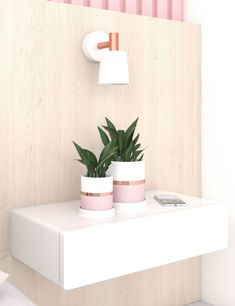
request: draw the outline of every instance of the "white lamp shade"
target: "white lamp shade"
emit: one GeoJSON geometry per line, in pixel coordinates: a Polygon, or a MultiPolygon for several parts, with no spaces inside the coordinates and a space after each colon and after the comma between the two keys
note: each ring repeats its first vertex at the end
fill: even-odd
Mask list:
{"type": "Polygon", "coordinates": [[[127,53],[124,51],[106,51],[101,55],[100,66],[99,71],[98,84],[129,84],[129,73],[128,68],[127,53]]]}

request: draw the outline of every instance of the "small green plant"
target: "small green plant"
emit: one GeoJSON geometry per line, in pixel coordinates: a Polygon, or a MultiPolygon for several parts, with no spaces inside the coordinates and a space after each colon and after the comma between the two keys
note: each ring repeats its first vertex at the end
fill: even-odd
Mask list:
{"type": "Polygon", "coordinates": [[[138,118],[128,127],[126,131],[122,130],[117,130],[112,122],[107,118],[105,118],[107,126],[102,126],[103,128],[98,127],[99,133],[104,146],[108,144],[113,142],[117,147],[116,153],[112,155],[112,161],[141,161],[144,155],[143,153],[144,149],[140,149],[141,145],[138,141],[139,139],[139,134],[134,137],[136,127],[138,122],[138,118]],[[108,131],[108,136],[107,134],[104,130],[108,131]]]}
{"type": "Polygon", "coordinates": [[[99,158],[96,157],[95,154],[90,151],[79,146],[77,143],[73,142],[74,145],[79,155],[80,159],[76,159],[87,167],[87,177],[104,177],[106,176],[106,172],[108,169],[111,163],[112,158],[116,153],[117,148],[114,144],[114,142],[110,141],[112,142],[107,143],[101,152],[99,158]]]}

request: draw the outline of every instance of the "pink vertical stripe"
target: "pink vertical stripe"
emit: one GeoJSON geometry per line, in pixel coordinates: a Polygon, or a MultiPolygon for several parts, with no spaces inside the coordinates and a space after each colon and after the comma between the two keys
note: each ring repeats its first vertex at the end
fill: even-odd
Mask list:
{"type": "Polygon", "coordinates": [[[158,0],[157,7],[157,17],[162,18],[169,19],[170,15],[170,0],[158,0]]]}
{"type": "Polygon", "coordinates": [[[153,16],[153,12],[152,5],[153,0],[142,0],[142,15],[149,16],[153,17],[151,16],[153,16]]]}
{"type": "Polygon", "coordinates": [[[171,4],[171,19],[181,21],[183,20],[183,0],[173,0],[171,4]]]}
{"type": "Polygon", "coordinates": [[[84,0],[71,0],[71,3],[74,4],[84,5],[84,0]]]}
{"type": "Polygon", "coordinates": [[[128,13],[132,13],[136,14],[138,13],[137,10],[138,10],[137,5],[137,1],[135,0],[126,0],[125,3],[126,1],[125,6],[125,12],[128,13]]]}
{"type": "Polygon", "coordinates": [[[183,19],[183,10],[184,0],[49,0],[51,1],[55,1],[59,2],[77,4],[86,6],[90,6],[96,8],[101,8],[111,10],[124,12],[137,14],[149,16],[162,18],[171,19],[182,21],[183,19]]]}
{"type": "Polygon", "coordinates": [[[136,0],[137,14],[142,15],[142,0],[136,0]]]}
{"type": "Polygon", "coordinates": [[[108,9],[111,10],[117,11],[121,11],[120,2],[120,0],[109,0],[108,3],[108,9]]]}
{"type": "Polygon", "coordinates": [[[102,8],[104,9],[108,9],[108,7],[109,1],[107,0],[102,0],[102,8]]]}
{"type": "Polygon", "coordinates": [[[126,0],[119,0],[120,2],[120,11],[122,12],[126,12],[126,0]]]}
{"type": "Polygon", "coordinates": [[[90,4],[90,0],[84,0],[84,6],[88,6],[89,8],[90,4]]]}
{"type": "Polygon", "coordinates": [[[152,0],[152,15],[153,17],[157,17],[157,8],[158,10],[157,1],[159,0],[152,0]]]}
{"type": "MultiPolygon", "coordinates": [[[[56,0],[56,2],[68,3],[67,2],[66,0],[56,0]]],[[[52,1],[53,1],[54,0],[52,0],[52,1]]]]}
{"type": "Polygon", "coordinates": [[[103,1],[101,0],[90,0],[90,7],[97,8],[102,8],[103,1]]]}

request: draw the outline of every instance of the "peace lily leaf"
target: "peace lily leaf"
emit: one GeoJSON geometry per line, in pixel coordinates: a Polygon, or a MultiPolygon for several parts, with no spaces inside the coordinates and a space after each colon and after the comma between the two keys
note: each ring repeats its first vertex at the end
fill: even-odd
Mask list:
{"type": "MultiPolygon", "coordinates": [[[[122,130],[118,130],[111,121],[107,118],[105,118],[107,126],[103,126],[103,129],[107,131],[108,132],[111,139],[108,138],[108,137],[105,132],[101,128],[99,129],[100,135],[102,141],[105,147],[107,144],[107,137],[108,141],[113,143],[113,146],[117,146],[117,151],[116,153],[112,155],[112,160],[117,161],[135,161],[142,160],[143,158],[143,153],[142,155],[140,154],[144,151],[140,149],[141,145],[138,141],[140,135],[138,134],[134,137],[136,127],[138,122],[138,118],[128,127],[126,131],[122,130]],[[102,134],[104,133],[106,135],[105,136],[102,134]],[[102,133],[101,131],[100,133],[100,130],[104,132],[102,133]]],[[[109,149],[111,148],[110,146],[109,149]]]]}
{"type": "Polygon", "coordinates": [[[117,134],[116,130],[112,128],[107,126],[103,126],[104,129],[108,131],[110,136],[112,140],[116,138],[117,134]]]}
{"type": "Polygon", "coordinates": [[[106,133],[99,127],[98,128],[99,132],[103,145],[105,146],[109,143],[109,139],[106,133]]]}
{"type": "Polygon", "coordinates": [[[131,141],[133,137],[136,126],[139,118],[137,118],[128,128],[125,133],[126,139],[126,141],[127,143],[131,141]]]}
{"type": "Polygon", "coordinates": [[[98,162],[97,158],[94,153],[89,150],[83,148],[76,143],[74,141],[73,143],[79,155],[80,159],[76,159],[81,163],[86,166],[87,172],[87,176],[90,177],[104,177],[106,176],[106,172],[111,163],[111,157],[115,154],[116,154],[117,147],[113,147],[113,142],[108,142],[104,149],[102,151],[98,162]],[[101,166],[105,165],[103,168],[101,166]]]}
{"type": "Polygon", "coordinates": [[[105,116],[106,123],[108,127],[112,129],[116,132],[116,129],[113,123],[106,117],[105,116]]]}

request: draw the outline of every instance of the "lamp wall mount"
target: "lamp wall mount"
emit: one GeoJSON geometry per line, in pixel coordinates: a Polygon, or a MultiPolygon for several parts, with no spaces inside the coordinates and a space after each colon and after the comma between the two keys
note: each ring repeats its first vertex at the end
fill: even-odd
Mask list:
{"type": "Polygon", "coordinates": [[[105,47],[103,46],[101,47],[97,47],[103,43],[101,42],[105,42],[106,43],[106,45],[109,40],[109,36],[107,33],[99,31],[95,31],[87,34],[84,38],[82,44],[82,49],[84,54],[87,58],[88,59],[93,62],[100,62],[101,56],[103,52],[105,52],[104,48],[106,48],[110,46],[105,47]]]}
{"type": "Polygon", "coordinates": [[[119,50],[119,34],[115,32],[112,32],[108,34],[100,31],[89,32],[83,39],[82,46],[83,52],[86,58],[93,62],[98,62],[100,63],[98,79],[98,84],[115,85],[125,85],[129,84],[129,73],[128,69],[127,52],[119,50]]]}

